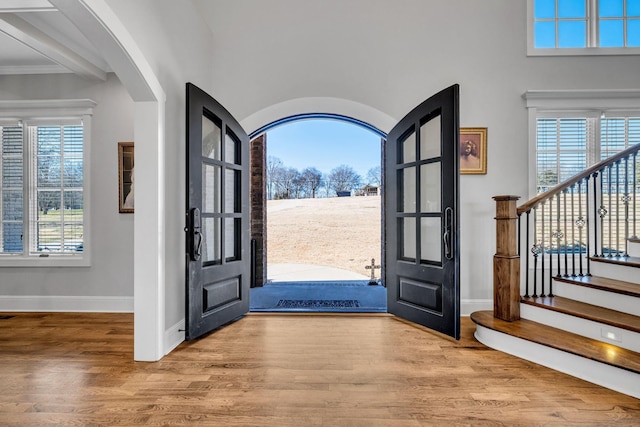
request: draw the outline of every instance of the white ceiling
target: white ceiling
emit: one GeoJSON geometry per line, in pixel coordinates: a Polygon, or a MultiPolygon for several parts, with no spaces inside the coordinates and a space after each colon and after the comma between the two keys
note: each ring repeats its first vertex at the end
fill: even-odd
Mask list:
{"type": "Polygon", "coordinates": [[[28,74],[73,73],[87,78],[105,80],[107,72],[111,71],[106,63],[92,45],[64,15],[56,10],[48,0],[0,0],[0,74],[28,74]]]}

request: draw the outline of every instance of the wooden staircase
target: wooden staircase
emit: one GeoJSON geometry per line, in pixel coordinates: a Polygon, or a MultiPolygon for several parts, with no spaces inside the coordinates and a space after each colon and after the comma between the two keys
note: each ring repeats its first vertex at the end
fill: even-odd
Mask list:
{"type": "MultiPolygon", "coordinates": [[[[629,239],[629,257],[590,257],[592,275],[559,274],[553,277],[551,288],[546,290],[547,295],[525,296],[518,298],[519,302],[506,308],[515,293],[522,295],[519,271],[513,273],[514,266],[513,259],[519,258],[507,241],[498,239],[498,248],[494,263],[494,311],[483,311],[472,313],[471,318],[476,324],[476,338],[485,345],[632,396],[640,399],[640,256],[640,239],[629,239]]],[[[515,210],[508,214],[506,208],[498,208],[498,231],[509,227],[500,225],[500,220],[515,221],[515,210]]],[[[516,199],[511,199],[514,208],[516,199]]]]}

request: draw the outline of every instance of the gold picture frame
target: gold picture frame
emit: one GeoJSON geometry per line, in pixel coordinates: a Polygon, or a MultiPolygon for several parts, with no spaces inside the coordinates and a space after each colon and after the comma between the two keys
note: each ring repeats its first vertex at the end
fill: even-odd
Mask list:
{"type": "Polygon", "coordinates": [[[460,174],[487,174],[487,127],[482,128],[460,128],[460,137],[459,141],[460,147],[460,174]]]}
{"type": "Polygon", "coordinates": [[[119,204],[119,213],[134,213],[134,142],[118,142],[118,154],[119,204]]]}

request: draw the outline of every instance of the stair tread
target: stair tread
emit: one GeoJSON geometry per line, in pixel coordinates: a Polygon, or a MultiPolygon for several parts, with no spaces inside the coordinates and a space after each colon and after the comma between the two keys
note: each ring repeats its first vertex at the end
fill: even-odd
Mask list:
{"type": "Polygon", "coordinates": [[[509,322],[493,317],[493,311],[478,311],[471,314],[471,319],[474,323],[499,332],[566,352],[636,373],[640,373],[640,354],[614,345],[588,338],[526,319],[509,322]]]}
{"type": "Polygon", "coordinates": [[[629,314],[582,302],[558,296],[552,297],[523,297],[522,302],[527,304],[545,308],[558,312],[605,324],[634,332],[640,333],[640,317],[629,314]]]}
{"type": "Polygon", "coordinates": [[[629,256],[625,257],[621,256],[617,257],[607,257],[609,256],[599,257],[601,256],[595,257],[590,257],[590,261],[597,262],[608,263],[622,265],[633,267],[640,268],[640,257],[633,257],[629,256]]]}
{"type": "Polygon", "coordinates": [[[555,280],[563,282],[576,284],[592,288],[613,292],[630,296],[640,297],[640,284],[623,281],[597,276],[578,276],[574,277],[555,277],[555,280]]]}

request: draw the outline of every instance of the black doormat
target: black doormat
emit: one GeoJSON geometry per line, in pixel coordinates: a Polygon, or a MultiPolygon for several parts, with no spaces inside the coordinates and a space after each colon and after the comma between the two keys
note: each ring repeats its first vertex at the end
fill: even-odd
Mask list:
{"type": "Polygon", "coordinates": [[[278,301],[276,308],[281,308],[310,309],[333,308],[357,308],[361,306],[358,300],[296,300],[282,299],[278,301]]]}

